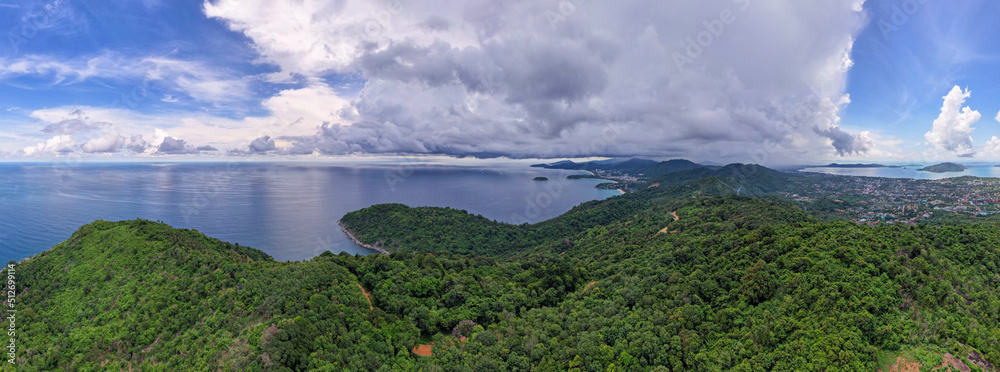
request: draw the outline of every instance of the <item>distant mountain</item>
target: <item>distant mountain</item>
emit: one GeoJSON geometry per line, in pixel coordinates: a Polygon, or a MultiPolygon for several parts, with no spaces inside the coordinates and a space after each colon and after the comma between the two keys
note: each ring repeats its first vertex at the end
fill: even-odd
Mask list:
{"type": "Polygon", "coordinates": [[[674,159],[649,166],[644,171],[647,176],[653,176],[684,171],[701,168],[705,168],[705,166],[691,162],[691,161],[680,159],[674,159]]]}
{"type": "Polygon", "coordinates": [[[935,173],[958,172],[964,171],[968,168],[962,165],[954,163],[946,163],[948,162],[939,164],[923,168],[917,170],[920,171],[931,172],[935,173]]]}
{"type": "Polygon", "coordinates": [[[578,170],[585,170],[589,171],[600,170],[632,170],[639,169],[657,164],[655,161],[635,158],[629,159],[615,159],[578,163],[571,161],[564,161],[548,164],[540,164],[532,165],[532,167],[537,167],[549,169],[578,170]]]}
{"type": "Polygon", "coordinates": [[[898,168],[901,166],[890,166],[879,164],[844,164],[832,163],[824,167],[831,168],[898,168]]]}
{"type": "Polygon", "coordinates": [[[592,171],[618,171],[644,175],[652,177],[664,174],[684,171],[706,167],[687,160],[678,159],[660,162],[644,159],[632,158],[627,160],[617,159],[578,163],[571,161],[564,161],[548,164],[536,164],[531,166],[549,169],[575,170],[592,171]]]}
{"type": "Polygon", "coordinates": [[[683,184],[692,181],[712,178],[728,185],[731,191],[740,195],[762,195],[785,189],[795,180],[803,176],[793,173],[783,172],[757,165],[749,164],[731,164],[715,170],[705,167],[660,175],[651,179],[649,184],[658,184],[662,187],[666,187],[683,184]]]}
{"type": "Polygon", "coordinates": [[[617,164],[611,165],[612,168],[618,170],[637,170],[646,168],[657,165],[657,162],[650,160],[633,158],[617,164]]]}

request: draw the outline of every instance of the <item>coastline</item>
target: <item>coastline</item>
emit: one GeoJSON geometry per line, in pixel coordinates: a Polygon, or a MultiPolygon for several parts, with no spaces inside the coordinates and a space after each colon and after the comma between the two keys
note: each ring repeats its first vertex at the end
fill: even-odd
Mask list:
{"type": "Polygon", "coordinates": [[[342,221],[338,221],[338,225],[341,227],[343,232],[356,244],[362,247],[376,252],[380,254],[389,255],[390,253],[389,251],[383,248],[373,245],[366,244],[362,242],[344,225],[342,221]]]}
{"type": "Polygon", "coordinates": [[[620,189],[615,189],[623,195],[627,193],[624,190],[620,189]]]}
{"type": "MultiPolygon", "coordinates": [[[[583,179],[590,179],[608,182],[615,183],[620,183],[620,181],[607,179],[590,177],[585,177],[587,178],[580,178],[583,179]]],[[[595,172],[589,171],[583,171],[589,173],[590,176],[596,176],[595,172]]]]}

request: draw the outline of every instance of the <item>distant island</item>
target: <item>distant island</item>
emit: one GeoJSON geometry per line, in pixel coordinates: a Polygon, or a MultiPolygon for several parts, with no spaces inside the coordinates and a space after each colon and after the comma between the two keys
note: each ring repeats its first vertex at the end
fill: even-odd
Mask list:
{"type": "Polygon", "coordinates": [[[824,167],[831,168],[902,168],[902,166],[890,166],[879,164],[844,164],[832,163],[824,167]]]}
{"type": "Polygon", "coordinates": [[[532,180],[537,181],[547,181],[550,180],[546,177],[536,177],[532,180]]]}
{"type": "Polygon", "coordinates": [[[947,163],[943,163],[919,169],[917,171],[922,171],[935,173],[958,172],[965,171],[967,168],[964,166],[959,164],[946,162],[947,163]]]}

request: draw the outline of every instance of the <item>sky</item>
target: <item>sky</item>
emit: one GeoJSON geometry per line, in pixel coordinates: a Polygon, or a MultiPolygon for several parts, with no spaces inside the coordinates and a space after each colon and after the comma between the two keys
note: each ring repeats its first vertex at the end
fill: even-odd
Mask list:
{"type": "Polygon", "coordinates": [[[415,155],[528,158],[612,157],[682,158],[717,163],[801,164],[847,162],[921,163],[950,160],[991,162],[1000,159],[1000,44],[991,41],[999,33],[1000,3],[983,0],[841,0],[819,1],[765,0],[640,1],[552,0],[207,0],[0,0],[0,160],[77,158],[105,160],[314,158],[383,155],[415,155]]]}

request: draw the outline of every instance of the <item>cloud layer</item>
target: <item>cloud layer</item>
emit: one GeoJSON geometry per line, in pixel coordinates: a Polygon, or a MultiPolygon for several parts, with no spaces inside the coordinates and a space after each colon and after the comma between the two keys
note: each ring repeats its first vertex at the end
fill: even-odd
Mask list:
{"type": "MultiPolygon", "coordinates": [[[[92,118],[83,109],[74,109],[68,112],[59,109],[48,111],[37,111],[33,114],[38,121],[48,122],[42,132],[53,136],[41,143],[21,149],[21,153],[30,156],[37,156],[67,154],[113,154],[133,156],[138,155],[166,155],[197,154],[218,151],[215,147],[206,145],[195,147],[183,140],[169,135],[161,129],[154,129],[151,142],[147,142],[142,134],[131,134],[125,135],[122,127],[111,122],[92,118]]],[[[98,112],[98,116],[108,116],[107,112],[98,112]]]]}
{"type": "Polygon", "coordinates": [[[367,82],[357,98],[338,96],[306,114],[295,115],[297,121],[320,129],[313,135],[286,134],[278,129],[271,136],[291,141],[287,152],[337,154],[357,152],[532,156],[623,155],[678,156],[738,160],[769,155],[803,158],[864,153],[873,146],[869,133],[850,134],[840,128],[838,112],[849,100],[842,94],[854,38],[865,23],[860,0],[793,2],[773,0],[722,0],[679,3],[638,1],[592,2],[510,0],[471,0],[460,4],[426,0],[388,1],[277,2],[264,0],[221,0],[204,2],[204,13],[252,39],[263,60],[282,69],[273,78],[304,77],[308,86],[282,94],[294,98],[298,90],[332,91],[320,77],[358,75],[367,82]]]}

